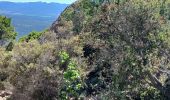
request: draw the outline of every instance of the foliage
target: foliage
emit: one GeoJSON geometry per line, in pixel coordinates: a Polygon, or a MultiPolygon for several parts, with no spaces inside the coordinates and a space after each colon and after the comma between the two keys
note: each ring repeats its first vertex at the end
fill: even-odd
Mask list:
{"type": "Polygon", "coordinates": [[[161,98],[164,96],[160,95],[160,94],[158,90],[152,87],[148,87],[148,89],[146,90],[142,90],[140,96],[142,100],[148,100],[146,99],[155,100],[162,100],[165,98],[161,98]]]}
{"type": "MultiPolygon", "coordinates": [[[[149,80],[149,83],[154,84],[153,87],[164,93],[162,89],[159,86],[160,82],[156,83],[152,79],[155,74],[160,72],[155,72],[155,68],[160,68],[159,64],[155,65],[154,59],[161,61],[162,57],[165,57],[165,55],[159,55],[160,49],[166,45],[165,41],[160,40],[160,34],[163,35],[161,31],[165,29],[159,24],[159,17],[154,15],[159,15],[159,9],[154,8],[157,6],[150,7],[148,3],[152,4],[153,2],[148,1],[146,5],[144,1],[140,1],[135,1],[141,3],[136,4],[130,1],[125,4],[120,4],[112,9],[118,9],[112,11],[105,9],[104,12],[98,14],[94,18],[89,27],[94,27],[90,30],[95,37],[93,41],[97,41],[96,38],[102,41],[106,42],[102,48],[100,53],[98,54],[100,58],[97,58],[96,65],[102,65],[102,61],[106,61],[112,67],[114,72],[112,78],[113,76],[113,88],[112,92],[113,98],[121,99],[124,96],[129,99],[129,93],[139,92],[141,88],[145,88],[148,84],[145,80],[149,80]],[[140,87],[141,84],[146,84],[142,87],[140,87]],[[110,62],[115,62],[118,64],[113,64],[110,62]],[[100,15],[102,17],[96,17],[100,15]],[[101,53],[105,52],[104,55],[101,53]]],[[[168,63],[164,63],[164,67],[170,64],[168,63]]],[[[99,70],[95,73],[103,72],[99,70]]],[[[99,91],[94,89],[94,91],[98,92],[99,91]]],[[[104,65],[100,68],[105,67],[104,65]]],[[[98,43],[94,45],[99,45],[98,43]]],[[[165,46],[164,50],[167,48],[165,46]]]]}
{"type": "Polygon", "coordinates": [[[80,94],[77,92],[81,92],[80,91],[82,87],[81,79],[80,78],[80,74],[77,68],[75,67],[77,67],[74,61],[70,60],[69,59],[69,55],[64,51],[62,51],[59,53],[61,60],[61,64],[64,64],[65,63],[69,60],[69,62],[67,67],[69,67],[64,71],[64,75],[63,73],[65,83],[64,88],[65,89],[61,90],[61,97],[62,99],[66,99],[66,100],[72,97],[77,98],[78,98],[80,94]]]}
{"type": "Polygon", "coordinates": [[[52,43],[48,43],[41,45],[40,45],[38,41],[33,41],[29,42],[17,43],[13,49],[12,54],[12,60],[9,67],[11,68],[10,73],[9,81],[15,88],[13,91],[14,93],[11,98],[15,100],[16,99],[30,99],[35,100],[33,99],[40,100],[44,99],[49,100],[54,99],[59,97],[59,92],[62,85],[62,77],[59,70],[59,67],[57,67],[57,63],[51,63],[56,61],[56,55],[57,49],[56,49],[54,44],[52,43]]]}
{"type": "Polygon", "coordinates": [[[17,34],[14,30],[14,28],[11,24],[11,19],[4,16],[0,16],[0,46],[2,46],[6,47],[7,52],[8,51],[11,51],[13,47],[13,44],[17,34]]]}
{"type": "MultiPolygon", "coordinates": [[[[164,28],[164,24],[169,24],[165,22],[162,23],[163,20],[167,20],[166,18],[162,20],[162,15],[160,15],[161,7],[161,1],[140,1],[142,0],[130,1],[110,2],[100,1],[97,6],[93,2],[86,0],[82,0],[74,9],[78,9],[83,18],[81,22],[83,25],[83,29],[79,28],[81,34],[88,34],[90,35],[84,38],[85,45],[90,45],[90,48],[94,50],[94,53],[89,55],[87,58],[87,62],[91,61],[89,66],[93,69],[89,69],[90,73],[87,74],[87,78],[86,83],[87,86],[86,91],[90,96],[93,92],[95,96],[96,94],[102,93],[103,89],[109,89],[111,90],[108,97],[111,96],[111,98],[135,98],[140,92],[142,88],[145,89],[148,84],[151,85],[159,91],[162,91],[157,84],[152,79],[156,74],[161,73],[155,69],[160,69],[160,63],[155,66],[156,61],[161,61],[166,56],[159,53],[163,51],[159,48],[161,48],[166,51],[167,47],[166,45],[167,43],[165,37],[168,38],[169,34],[168,30],[164,28]],[[107,88],[108,85],[113,88],[107,88]],[[151,62],[154,65],[150,65],[151,62]],[[150,81],[144,81],[148,79],[150,81]],[[107,77],[112,77],[112,79],[107,77]]],[[[164,63],[165,66],[170,64],[168,63],[164,63]]],[[[73,26],[75,21],[73,20],[73,26]]],[[[160,83],[163,84],[164,82],[160,83]]]]}
{"type": "Polygon", "coordinates": [[[68,7],[61,15],[56,22],[54,22],[50,29],[42,34],[34,32],[24,38],[20,42],[13,45],[14,48],[10,51],[1,50],[2,54],[0,56],[3,76],[7,80],[15,87],[13,91],[12,99],[40,100],[71,99],[90,99],[94,99],[98,100],[102,99],[111,100],[169,100],[169,84],[170,80],[169,71],[169,60],[170,46],[169,42],[170,38],[169,22],[168,17],[168,7],[170,1],[163,2],[159,0],[100,0],[96,1],[88,0],[80,0],[68,7]]]}
{"type": "Polygon", "coordinates": [[[19,40],[19,42],[20,42],[27,41],[25,42],[31,41],[37,39],[41,38],[39,37],[42,36],[43,32],[38,32],[32,31],[34,32],[31,32],[26,36],[21,37],[19,40]]]}
{"type": "Polygon", "coordinates": [[[9,67],[11,62],[12,54],[11,53],[6,51],[5,48],[0,47],[0,70],[1,68],[0,73],[0,90],[5,90],[6,88],[6,83],[8,82],[10,74],[11,74],[10,71],[10,67],[9,67]]]}
{"type": "Polygon", "coordinates": [[[0,27],[0,39],[7,39],[11,40],[15,39],[17,34],[16,33],[15,31],[14,33],[14,29],[11,24],[11,19],[8,18],[3,16],[0,16],[0,24],[1,22],[0,27]]]}

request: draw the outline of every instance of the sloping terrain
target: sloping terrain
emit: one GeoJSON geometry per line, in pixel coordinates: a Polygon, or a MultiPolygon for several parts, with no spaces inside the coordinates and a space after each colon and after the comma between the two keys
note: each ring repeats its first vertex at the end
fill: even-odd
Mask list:
{"type": "Polygon", "coordinates": [[[170,41],[169,18],[169,8],[170,1],[162,2],[159,0],[116,0],[79,0],[65,9],[56,21],[52,24],[50,28],[41,34],[41,36],[32,33],[27,39],[14,44],[11,51],[2,47],[0,50],[0,66],[2,70],[0,70],[0,87],[4,87],[4,82],[9,82],[14,88],[12,91],[11,100],[76,100],[80,99],[85,100],[169,100],[170,80],[169,65],[170,67],[170,46],[169,39],[170,41]]]}

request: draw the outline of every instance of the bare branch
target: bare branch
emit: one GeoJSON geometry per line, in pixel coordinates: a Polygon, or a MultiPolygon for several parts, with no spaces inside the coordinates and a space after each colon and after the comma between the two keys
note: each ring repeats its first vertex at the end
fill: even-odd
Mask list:
{"type": "Polygon", "coordinates": [[[153,75],[149,72],[146,72],[146,73],[150,80],[153,86],[159,90],[160,90],[161,93],[164,93],[164,87],[160,81],[153,75]]]}

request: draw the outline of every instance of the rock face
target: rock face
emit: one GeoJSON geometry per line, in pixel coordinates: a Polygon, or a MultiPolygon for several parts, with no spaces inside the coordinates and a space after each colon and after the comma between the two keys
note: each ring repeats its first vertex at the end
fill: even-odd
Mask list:
{"type": "Polygon", "coordinates": [[[0,91],[0,100],[7,100],[12,94],[12,92],[8,91],[0,91]]]}

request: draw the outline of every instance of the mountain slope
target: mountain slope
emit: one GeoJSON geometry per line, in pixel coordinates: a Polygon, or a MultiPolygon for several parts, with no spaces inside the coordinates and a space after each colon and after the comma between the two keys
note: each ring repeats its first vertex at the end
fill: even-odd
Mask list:
{"type": "Polygon", "coordinates": [[[12,94],[10,97],[11,100],[85,100],[170,100],[170,73],[169,69],[170,61],[170,35],[169,22],[167,14],[169,12],[167,9],[170,3],[170,0],[168,0],[162,4],[161,0],[91,0],[80,0],[67,8],[52,25],[49,29],[42,33],[34,33],[30,34],[28,39],[16,43],[13,47],[12,51],[8,52],[3,48],[0,48],[0,87],[3,89],[7,87],[5,83],[8,82],[13,86],[12,94]]]}

